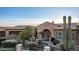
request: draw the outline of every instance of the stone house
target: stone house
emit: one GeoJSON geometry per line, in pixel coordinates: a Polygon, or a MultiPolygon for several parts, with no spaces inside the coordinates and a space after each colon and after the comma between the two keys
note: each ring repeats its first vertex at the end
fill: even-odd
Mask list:
{"type": "MultiPolygon", "coordinates": [[[[56,24],[55,25],[54,21],[50,22],[45,22],[37,26],[36,27],[32,26],[33,28],[37,28],[38,34],[38,38],[41,39],[48,39],[49,37],[53,37],[58,40],[63,41],[64,37],[63,39],[63,33],[64,29],[63,28],[63,24],[62,23],[56,24]]],[[[12,37],[10,36],[15,37],[20,33],[18,32],[20,32],[28,26],[25,25],[18,25],[20,26],[8,27],[0,27],[0,39],[7,39],[7,37],[12,37]]],[[[79,45],[79,24],[75,23],[71,23],[72,35],[72,40],[76,41],[76,44],[79,45]]]]}

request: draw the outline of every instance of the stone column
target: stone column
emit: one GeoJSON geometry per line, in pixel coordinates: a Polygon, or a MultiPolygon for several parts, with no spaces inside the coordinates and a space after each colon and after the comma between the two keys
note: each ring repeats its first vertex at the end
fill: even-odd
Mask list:
{"type": "Polygon", "coordinates": [[[17,44],[16,47],[16,51],[21,51],[22,49],[22,44],[17,44]]]}
{"type": "Polygon", "coordinates": [[[51,33],[52,37],[56,37],[54,36],[54,32],[51,33]]]}
{"type": "Polygon", "coordinates": [[[38,34],[38,37],[41,41],[42,39],[42,38],[41,34],[38,34]]]}
{"type": "Polygon", "coordinates": [[[9,31],[6,31],[6,36],[4,37],[8,38],[9,34],[9,31]]]}
{"type": "Polygon", "coordinates": [[[44,46],[44,51],[50,51],[50,47],[48,46],[44,46]]]}
{"type": "Polygon", "coordinates": [[[49,43],[51,47],[51,37],[49,37],[49,43]]]}

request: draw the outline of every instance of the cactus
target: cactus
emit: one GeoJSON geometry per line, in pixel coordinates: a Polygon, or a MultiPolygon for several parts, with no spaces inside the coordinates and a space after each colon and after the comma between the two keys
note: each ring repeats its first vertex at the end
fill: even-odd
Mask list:
{"type": "Polygon", "coordinates": [[[67,36],[67,27],[66,20],[66,16],[63,16],[63,20],[64,24],[63,23],[64,27],[64,39],[63,43],[65,43],[63,45],[65,49],[68,48],[67,36]]]}
{"type": "Polygon", "coordinates": [[[69,16],[68,19],[68,48],[71,48],[72,42],[72,41],[71,38],[72,40],[71,33],[71,16],[69,16]]]}
{"type": "Polygon", "coordinates": [[[72,42],[71,37],[72,39],[71,34],[71,16],[68,17],[68,26],[67,28],[66,20],[66,16],[63,16],[63,20],[64,24],[63,23],[64,27],[64,44],[63,45],[65,49],[67,49],[71,48],[72,42]]]}

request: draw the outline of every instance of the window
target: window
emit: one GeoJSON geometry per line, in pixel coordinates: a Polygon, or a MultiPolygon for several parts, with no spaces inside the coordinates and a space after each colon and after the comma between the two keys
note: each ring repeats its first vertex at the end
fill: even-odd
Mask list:
{"type": "Polygon", "coordinates": [[[0,37],[5,37],[5,31],[0,31],[0,37]]]}
{"type": "Polygon", "coordinates": [[[59,41],[60,40],[61,42],[62,38],[62,33],[60,32],[59,31],[57,36],[59,41]]]}
{"type": "Polygon", "coordinates": [[[61,36],[61,33],[58,33],[59,36],[61,36]]]}
{"type": "Polygon", "coordinates": [[[58,27],[63,27],[59,25],[58,27]]]}
{"type": "Polygon", "coordinates": [[[73,32],[72,35],[72,40],[76,39],[75,38],[75,32],[73,32]]]}
{"type": "Polygon", "coordinates": [[[55,31],[54,34],[55,39],[57,39],[57,31],[55,31]]]}

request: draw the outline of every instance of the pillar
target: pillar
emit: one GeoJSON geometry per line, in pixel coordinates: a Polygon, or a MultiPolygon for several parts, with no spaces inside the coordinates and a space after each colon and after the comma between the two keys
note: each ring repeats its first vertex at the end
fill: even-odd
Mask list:
{"type": "Polygon", "coordinates": [[[6,31],[6,37],[7,39],[9,35],[9,31],[6,31]]]}

